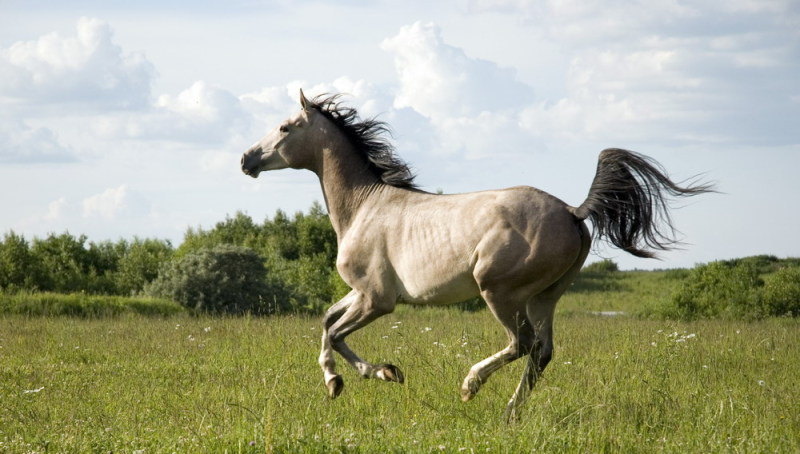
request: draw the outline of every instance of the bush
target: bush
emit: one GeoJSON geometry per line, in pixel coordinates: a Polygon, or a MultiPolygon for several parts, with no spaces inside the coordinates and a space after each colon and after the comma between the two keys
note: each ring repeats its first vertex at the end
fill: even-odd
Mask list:
{"type": "Polygon", "coordinates": [[[672,295],[669,306],[666,311],[670,315],[685,319],[712,318],[716,317],[731,318],[760,318],[768,314],[761,305],[761,292],[764,282],[760,277],[757,264],[751,261],[725,262],[718,261],[699,266],[692,270],[684,285],[672,295]]]}
{"type": "Polygon", "coordinates": [[[583,273],[606,273],[619,271],[619,267],[613,260],[607,259],[603,259],[603,260],[586,265],[581,271],[583,273]]]}
{"type": "Polygon", "coordinates": [[[188,308],[211,313],[243,313],[248,312],[258,314],[274,313],[284,308],[285,301],[282,289],[268,285],[265,268],[261,257],[254,250],[238,246],[219,245],[214,247],[188,254],[164,267],[158,277],[151,283],[146,286],[146,293],[152,296],[169,298],[188,308]]]}
{"type": "Polygon", "coordinates": [[[583,267],[574,282],[570,288],[570,292],[593,292],[616,291],[623,290],[619,280],[618,265],[613,261],[609,259],[605,259],[600,261],[592,263],[583,267]]]}
{"type": "Polygon", "coordinates": [[[767,311],[770,315],[781,316],[785,315],[796,316],[800,316],[800,267],[796,266],[781,268],[772,275],[767,278],[763,290],[763,303],[767,311]]]}

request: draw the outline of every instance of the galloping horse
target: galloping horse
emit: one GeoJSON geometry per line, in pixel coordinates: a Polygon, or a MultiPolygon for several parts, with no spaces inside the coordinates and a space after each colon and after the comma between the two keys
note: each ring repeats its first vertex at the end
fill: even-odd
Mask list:
{"type": "Polygon", "coordinates": [[[345,342],[345,337],[395,309],[396,303],[440,305],[459,302],[480,295],[509,335],[508,346],[471,367],[460,389],[462,400],[472,399],[494,371],[519,358],[528,357],[524,373],[505,411],[508,419],[516,418],[518,409],[551,359],[553,350],[552,323],[557,301],[574,280],[589,253],[592,237],[583,220],[591,219],[595,235],[638,257],[654,257],[653,250],[666,250],[674,243],[667,202],[670,196],[688,196],[712,190],[708,185],[681,187],[669,179],[662,167],[648,157],[622,149],[607,149],[600,153],[597,172],[586,200],[576,208],[538,189],[526,186],[454,195],[431,194],[415,187],[412,174],[384,137],[387,125],[373,119],[362,120],[354,109],[343,106],[336,96],[307,99],[300,90],[301,110],[288,118],[242,155],[241,170],[255,179],[262,171],[290,168],[312,170],[319,178],[329,215],[338,240],[337,271],[353,290],[330,308],[324,316],[320,364],[329,396],[335,399],[345,386],[335,367],[335,350],[364,377],[402,383],[405,375],[393,364],[372,364],[360,358],[345,342]]]}

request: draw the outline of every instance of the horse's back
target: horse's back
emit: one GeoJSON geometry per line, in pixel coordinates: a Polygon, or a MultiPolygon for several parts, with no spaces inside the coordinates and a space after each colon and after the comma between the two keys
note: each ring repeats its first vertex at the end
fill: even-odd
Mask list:
{"type": "Polygon", "coordinates": [[[362,217],[349,236],[340,246],[340,262],[359,262],[365,265],[364,271],[340,269],[345,278],[358,279],[368,269],[382,271],[388,290],[393,289],[403,302],[425,304],[445,304],[461,301],[476,295],[489,280],[507,278],[511,274],[538,272],[538,261],[553,263],[564,256],[576,255],[573,249],[581,247],[574,218],[564,202],[538,189],[523,186],[506,189],[449,195],[441,195],[397,191],[362,217]]]}

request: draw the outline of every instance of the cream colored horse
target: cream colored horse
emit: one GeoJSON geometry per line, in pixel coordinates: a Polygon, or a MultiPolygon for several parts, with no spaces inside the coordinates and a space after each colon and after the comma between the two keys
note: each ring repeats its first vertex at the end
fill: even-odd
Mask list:
{"type": "Polygon", "coordinates": [[[521,380],[507,407],[507,417],[513,418],[551,358],[553,350],[552,324],[555,304],[576,277],[590,249],[591,236],[582,220],[590,218],[595,226],[595,236],[608,238],[611,243],[638,256],[652,256],[648,249],[666,249],[671,242],[655,222],[660,219],[670,228],[664,195],[691,195],[709,190],[708,186],[680,187],[671,182],[657,164],[641,155],[618,149],[605,150],[599,157],[598,171],[586,201],[576,209],[532,186],[453,195],[432,194],[414,188],[412,175],[382,136],[386,125],[374,120],[360,120],[355,110],[338,104],[336,96],[308,101],[300,91],[302,109],[287,119],[242,155],[242,172],[255,178],[263,171],[290,168],[311,170],[319,177],[330,217],[338,239],[337,269],[352,291],[325,313],[320,360],[329,397],[337,397],[345,384],[335,368],[335,350],[364,377],[404,383],[403,373],[392,364],[371,364],[354,353],[345,342],[345,337],[381,316],[393,311],[397,303],[440,305],[454,303],[480,295],[508,334],[509,343],[504,349],[473,365],[463,382],[460,395],[464,401],[473,398],[494,371],[521,357],[529,358],[521,380]]]}

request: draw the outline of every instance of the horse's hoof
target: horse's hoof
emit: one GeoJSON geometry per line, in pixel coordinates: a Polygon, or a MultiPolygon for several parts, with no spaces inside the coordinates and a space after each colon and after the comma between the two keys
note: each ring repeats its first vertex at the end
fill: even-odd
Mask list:
{"type": "Polygon", "coordinates": [[[480,388],[481,384],[479,379],[468,376],[464,381],[461,388],[461,397],[462,401],[466,402],[470,400],[477,394],[480,388]]]}
{"type": "Polygon", "coordinates": [[[377,366],[376,377],[386,381],[392,382],[396,382],[402,384],[404,383],[404,376],[402,372],[398,367],[391,364],[382,364],[377,366]]]}
{"type": "Polygon", "coordinates": [[[330,379],[326,384],[327,389],[329,397],[332,399],[336,398],[341,392],[343,390],[344,384],[342,377],[340,375],[336,375],[330,379]]]}

